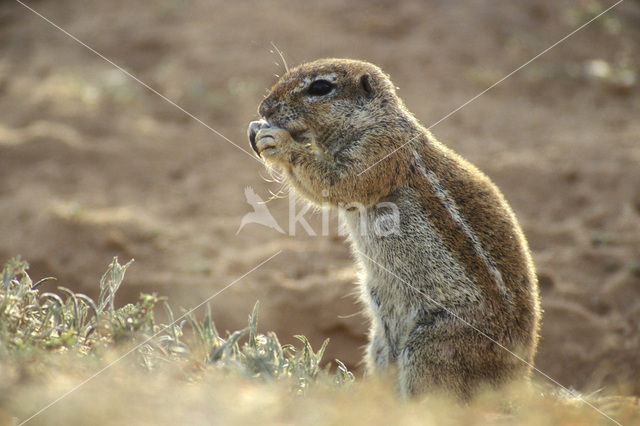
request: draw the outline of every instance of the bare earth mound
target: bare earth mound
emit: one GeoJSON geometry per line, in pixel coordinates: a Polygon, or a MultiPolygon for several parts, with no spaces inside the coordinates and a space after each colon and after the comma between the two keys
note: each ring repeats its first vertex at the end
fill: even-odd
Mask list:
{"type": "MultiPolygon", "coordinates": [[[[536,1],[457,5],[453,2],[342,2],[330,0],[318,4],[277,1],[267,3],[215,2],[42,1],[29,2],[35,9],[248,151],[245,126],[256,117],[256,105],[282,68],[269,43],[273,40],[291,64],[326,56],[359,58],[374,62],[390,73],[409,109],[435,133],[438,138],[480,167],[499,185],[519,217],[532,248],[540,279],[545,314],[537,366],[561,383],[587,392],[604,386],[640,394],[640,164],[640,82],[640,2],[626,1],[441,123],[442,118],[603,10],[609,3],[577,1],[536,1]]],[[[356,270],[332,215],[327,236],[313,236],[299,223],[294,237],[251,223],[237,233],[242,217],[253,210],[244,197],[248,185],[264,200],[281,187],[262,178],[266,173],[258,161],[124,74],[16,2],[0,2],[0,262],[19,254],[32,263],[32,277],[54,276],[73,289],[96,295],[98,278],[115,254],[124,261],[135,258],[118,303],[137,298],[139,292],[167,294],[175,305],[193,307],[282,249],[281,253],[211,301],[214,317],[220,329],[241,327],[257,298],[261,301],[262,327],[286,336],[305,334],[316,344],[330,336],[327,359],[338,358],[357,369],[367,328],[354,297],[356,270]]],[[[271,214],[288,235],[289,200],[286,194],[267,203],[271,214]]],[[[315,234],[322,234],[322,218],[307,211],[305,216],[315,234]]]]}

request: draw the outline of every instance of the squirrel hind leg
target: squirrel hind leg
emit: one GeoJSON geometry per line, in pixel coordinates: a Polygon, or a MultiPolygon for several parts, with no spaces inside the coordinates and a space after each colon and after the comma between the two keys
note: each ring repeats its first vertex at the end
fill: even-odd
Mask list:
{"type": "Polygon", "coordinates": [[[469,401],[471,394],[468,384],[467,372],[462,369],[462,360],[458,358],[460,351],[469,350],[466,346],[462,348],[457,338],[451,337],[444,339],[434,338],[433,330],[423,329],[416,329],[411,335],[406,345],[401,351],[398,358],[398,382],[401,396],[405,399],[409,399],[430,393],[443,393],[463,401],[469,401]]]}
{"type": "Polygon", "coordinates": [[[450,319],[429,325],[416,327],[410,334],[406,343],[400,352],[397,360],[399,385],[402,397],[411,398],[425,393],[442,392],[463,402],[467,402],[479,391],[486,387],[491,388],[511,381],[526,374],[527,366],[510,353],[465,324],[460,324],[450,319]]]}

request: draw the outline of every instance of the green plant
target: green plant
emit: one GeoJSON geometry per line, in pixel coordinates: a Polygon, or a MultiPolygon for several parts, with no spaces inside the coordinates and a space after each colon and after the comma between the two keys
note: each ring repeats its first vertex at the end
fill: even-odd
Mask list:
{"type": "MultiPolygon", "coordinates": [[[[0,344],[8,357],[27,348],[33,350],[74,350],[81,354],[95,354],[97,347],[117,347],[132,343],[148,369],[153,370],[156,360],[189,360],[253,378],[269,381],[284,379],[292,381],[296,392],[305,392],[321,373],[320,364],[328,341],[327,339],[316,353],[305,336],[294,336],[303,343],[300,351],[291,345],[281,345],[275,333],[270,332],[265,335],[258,333],[258,302],[254,307],[246,328],[229,333],[224,339],[217,331],[208,306],[201,322],[190,312],[186,313],[182,322],[178,323],[170,306],[165,299],[153,294],[141,294],[139,302],[116,308],[114,302],[116,293],[122,284],[126,271],[132,262],[121,265],[115,257],[99,282],[100,294],[97,303],[86,295],[74,292],[64,287],[58,287],[59,294],[51,292],[40,293],[39,287],[48,279],[33,283],[27,272],[28,264],[18,257],[9,261],[2,270],[2,284],[0,290],[0,344]],[[168,320],[166,325],[156,323],[154,313],[160,301],[164,304],[168,320]],[[186,337],[183,329],[184,324],[189,324],[191,331],[186,337]]],[[[340,385],[354,381],[353,376],[340,361],[333,381],[340,385]]]]}

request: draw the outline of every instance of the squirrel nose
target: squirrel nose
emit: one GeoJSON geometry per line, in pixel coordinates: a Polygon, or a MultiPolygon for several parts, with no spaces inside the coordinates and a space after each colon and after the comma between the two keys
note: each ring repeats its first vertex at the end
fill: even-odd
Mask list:
{"type": "Polygon", "coordinates": [[[276,108],[275,107],[274,103],[273,98],[269,97],[266,97],[261,103],[258,110],[259,115],[265,119],[266,120],[268,120],[270,116],[274,113],[276,108]]]}

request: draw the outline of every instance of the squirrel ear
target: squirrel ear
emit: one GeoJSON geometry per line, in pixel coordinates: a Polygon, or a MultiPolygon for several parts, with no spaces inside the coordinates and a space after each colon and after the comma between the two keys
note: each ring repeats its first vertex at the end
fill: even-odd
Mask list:
{"type": "Polygon", "coordinates": [[[372,97],[374,93],[374,90],[371,84],[371,78],[369,74],[363,74],[360,78],[360,86],[367,96],[372,97]]]}

